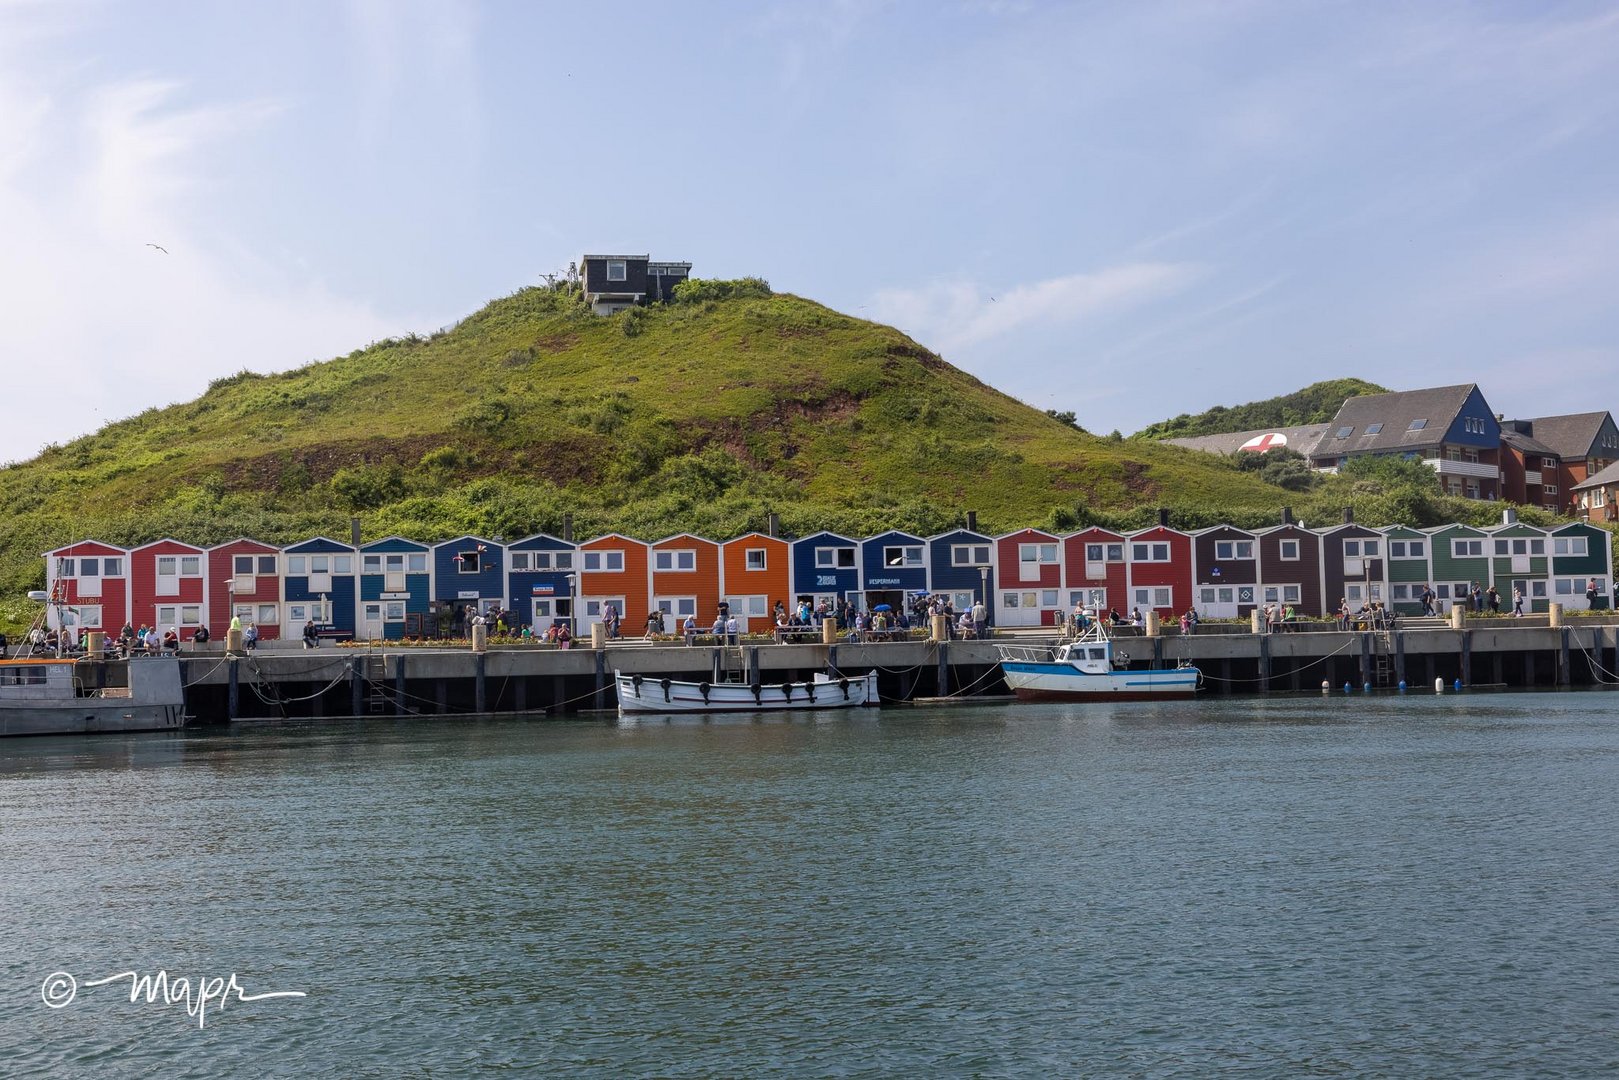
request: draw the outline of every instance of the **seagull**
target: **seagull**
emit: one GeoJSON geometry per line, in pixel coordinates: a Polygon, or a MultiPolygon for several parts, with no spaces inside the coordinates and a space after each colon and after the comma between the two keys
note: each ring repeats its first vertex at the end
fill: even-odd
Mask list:
{"type": "Polygon", "coordinates": [[[156,249],[156,250],[165,254],[169,254],[166,248],[154,243],[147,243],[146,246],[156,249]]]}

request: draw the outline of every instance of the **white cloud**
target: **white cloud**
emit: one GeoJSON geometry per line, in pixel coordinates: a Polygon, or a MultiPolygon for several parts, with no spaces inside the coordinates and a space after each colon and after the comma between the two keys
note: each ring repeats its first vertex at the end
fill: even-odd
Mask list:
{"type": "Polygon", "coordinates": [[[892,324],[932,347],[945,351],[968,348],[1027,327],[1060,325],[1122,312],[1182,290],[1199,276],[1199,268],[1192,264],[1147,262],[1122,265],[1086,274],[1067,275],[999,290],[966,281],[938,283],[914,289],[886,289],[878,292],[871,303],[875,318],[892,324]]]}
{"type": "Polygon", "coordinates": [[[0,322],[0,355],[6,356],[5,388],[18,407],[0,431],[0,461],[26,459],[48,443],[65,441],[146,408],[196,397],[213,378],[242,369],[283,370],[408,328],[365,307],[328,294],[316,280],[287,281],[260,262],[237,255],[239,240],[203,225],[193,205],[211,194],[207,160],[227,140],[242,137],[277,114],[274,102],[182,105],[183,87],[156,77],[77,87],[49,63],[0,48],[0,133],[9,152],[0,167],[0,291],[8,299],[8,317],[0,322]]]}

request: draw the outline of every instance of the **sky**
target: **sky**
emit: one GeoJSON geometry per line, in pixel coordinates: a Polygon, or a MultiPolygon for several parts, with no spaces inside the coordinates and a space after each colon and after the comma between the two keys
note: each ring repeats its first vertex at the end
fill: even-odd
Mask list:
{"type": "Polygon", "coordinates": [[[0,0],[0,375],[14,404],[0,428],[0,462],[18,461],[150,407],[193,399],[224,374],[288,370],[396,335],[440,328],[592,251],[692,261],[696,277],[763,276],[776,288],[900,328],[962,369],[1040,409],[1072,410],[1087,430],[1131,432],[1165,417],[1287,393],[1319,379],[1355,376],[1401,390],[1474,381],[1508,418],[1619,407],[1619,6],[1598,3],[1030,2],[572,4],[386,0],[236,2],[0,0]]]}

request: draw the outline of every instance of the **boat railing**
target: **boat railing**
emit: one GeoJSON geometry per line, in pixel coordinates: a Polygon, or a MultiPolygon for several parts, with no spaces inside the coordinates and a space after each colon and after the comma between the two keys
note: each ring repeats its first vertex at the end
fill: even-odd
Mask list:
{"type": "Polygon", "coordinates": [[[1002,661],[1045,663],[1052,662],[1056,656],[1056,649],[1049,644],[1033,645],[1022,645],[997,642],[995,647],[1002,661]]]}

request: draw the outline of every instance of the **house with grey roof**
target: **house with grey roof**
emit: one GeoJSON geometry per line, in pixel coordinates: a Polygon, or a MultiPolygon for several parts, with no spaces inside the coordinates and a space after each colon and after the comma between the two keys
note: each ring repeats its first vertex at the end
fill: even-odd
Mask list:
{"type": "Polygon", "coordinates": [[[1614,463],[1595,473],[1588,478],[1573,485],[1571,489],[1575,505],[1580,513],[1590,521],[1603,522],[1619,521],[1619,463],[1614,463]]]}
{"type": "Polygon", "coordinates": [[[1609,411],[1598,411],[1507,422],[1504,426],[1526,431],[1538,442],[1551,450],[1558,459],[1556,476],[1543,478],[1552,489],[1545,494],[1553,497],[1545,505],[1571,507],[1575,501],[1571,494],[1575,486],[1594,476],[1619,459],[1619,429],[1609,411]]]}
{"type": "Polygon", "coordinates": [[[1336,469],[1355,456],[1394,455],[1423,461],[1435,470],[1445,491],[1473,499],[1501,499],[1501,430],[1499,421],[1475,383],[1452,386],[1351,397],[1346,400],[1309,456],[1312,468],[1336,469]]]}
{"type": "Polygon", "coordinates": [[[1560,482],[1560,456],[1550,447],[1533,436],[1533,421],[1517,420],[1501,421],[1501,496],[1504,500],[1526,505],[1538,506],[1556,512],[1565,493],[1560,482]]]}

